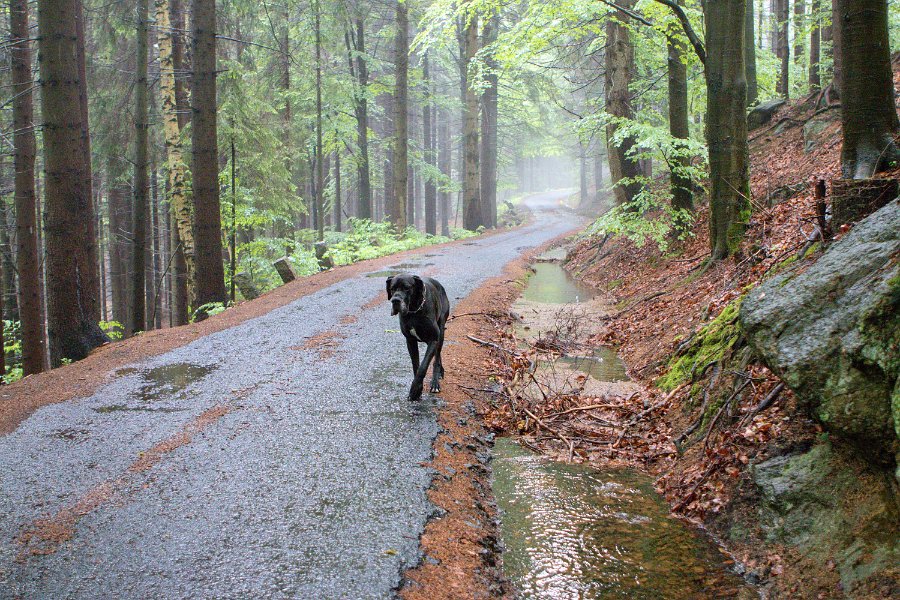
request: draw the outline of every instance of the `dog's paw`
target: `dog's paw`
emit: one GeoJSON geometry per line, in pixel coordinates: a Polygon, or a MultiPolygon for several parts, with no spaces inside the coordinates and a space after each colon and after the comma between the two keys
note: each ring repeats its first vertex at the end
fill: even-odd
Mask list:
{"type": "Polygon", "coordinates": [[[440,393],[441,389],[440,388],[440,383],[437,381],[433,381],[430,386],[430,393],[431,393],[435,394],[440,393]]]}
{"type": "Polygon", "coordinates": [[[422,394],[422,386],[414,386],[410,391],[408,395],[408,401],[413,402],[420,401],[422,394]]]}

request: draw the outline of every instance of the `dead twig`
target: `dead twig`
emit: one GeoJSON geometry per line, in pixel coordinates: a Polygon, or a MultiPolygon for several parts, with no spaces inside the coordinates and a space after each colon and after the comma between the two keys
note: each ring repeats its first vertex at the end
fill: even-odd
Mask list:
{"type": "Polygon", "coordinates": [[[785,387],[784,382],[779,382],[767,395],[763,400],[746,414],[741,420],[741,424],[752,422],[756,415],[765,410],[775,402],[785,387]]]}

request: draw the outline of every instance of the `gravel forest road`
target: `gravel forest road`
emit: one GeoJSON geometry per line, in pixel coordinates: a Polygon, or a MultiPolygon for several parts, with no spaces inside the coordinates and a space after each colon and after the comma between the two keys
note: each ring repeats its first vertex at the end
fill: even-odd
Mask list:
{"type": "MultiPolygon", "coordinates": [[[[318,290],[272,312],[121,370],[92,396],[42,407],[0,441],[0,598],[168,598],[209,597],[392,598],[405,570],[420,560],[419,537],[434,509],[425,496],[433,474],[421,465],[431,458],[439,398],[428,393],[415,405],[404,400],[412,377],[404,342],[384,296],[384,273],[370,273],[318,290]]],[[[456,303],[522,253],[574,228],[581,220],[557,205],[565,193],[553,192],[528,199],[536,219],[525,227],[449,246],[422,250],[415,262],[398,268],[437,277],[456,303]]]]}

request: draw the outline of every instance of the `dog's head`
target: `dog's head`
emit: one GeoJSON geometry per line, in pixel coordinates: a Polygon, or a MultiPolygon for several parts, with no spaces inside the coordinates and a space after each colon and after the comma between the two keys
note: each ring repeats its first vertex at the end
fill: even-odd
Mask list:
{"type": "Polygon", "coordinates": [[[424,282],[418,275],[401,274],[387,278],[386,283],[387,296],[392,305],[392,316],[399,314],[404,315],[408,313],[411,309],[416,310],[422,303],[424,291],[424,282]]]}

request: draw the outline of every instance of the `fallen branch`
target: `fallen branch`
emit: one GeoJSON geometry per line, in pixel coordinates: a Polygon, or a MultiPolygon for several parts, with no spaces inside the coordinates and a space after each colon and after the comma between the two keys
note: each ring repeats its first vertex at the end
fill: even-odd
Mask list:
{"type": "Polygon", "coordinates": [[[726,400],[718,411],[710,424],[704,439],[704,449],[708,447],[709,439],[720,417],[725,411],[733,400],[753,381],[748,379],[726,400]]]}
{"type": "Polygon", "coordinates": [[[779,382],[762,401],[747,413],[741,422],[742,424],[751,422],[756,415],[770,407],[778,398],[785,387],[784,382],[779,382]]]}
{"type": "Polygon", "coordinates": [[[482,340],[470,335],[465,336],[470,340],[481,345],[493,348],[507,353],[514,356],[518,355],[517,353],[501,346],[492,342],[482,340]]]}
{"type": "Polygon", "coordinates": [[[523,408],[523,411],[530,417],[536,421],[538,425],[552,433],[567,445],[569,449],[569,462],[571,462],[574,449],[574,445],[572,441],[567,438],[557,430],[549,426],[527,408],[523,408]]]}

